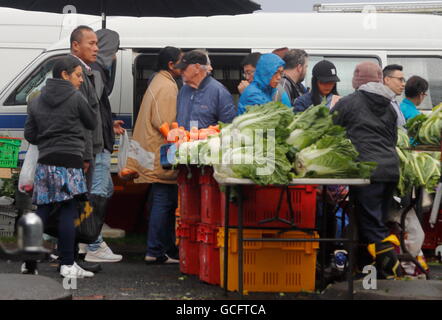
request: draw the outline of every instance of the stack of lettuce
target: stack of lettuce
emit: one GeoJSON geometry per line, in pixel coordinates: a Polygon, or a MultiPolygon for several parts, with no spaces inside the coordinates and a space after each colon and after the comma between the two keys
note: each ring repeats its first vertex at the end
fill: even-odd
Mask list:
{"type": "Polygon", "coordinates": [[[408,195],[412,190],[413,187],[423,187],[428,193],[434,193],[435,191],[441,175],[440,168],[440,152],[424,152],[412,151],[408,135],[404,130],[398,128],[398,141],[396,149],[400,160],[400,179],[397,187],[396,194],[401,197],[408,195]]]}
{"type": "Polygon", "coordinates": [[[372,163],[364,163],[356,161],[358,154],[351,142],[346,138],[344,128],[333,125],[332,117],[326,107],[321,105],[310,108],[301,114],[294,115],[291,109],[277,102],[273,102],[263,105],[247,107],[247,112],[235,118],[231,124],[221,124],[221,131],[218,135],[209,137],[207,140],[182,143],[178,149],[176,156],[178,164],[186,164],[209,165],[213,166],[218,177],[243,178],[251,179],[258,185],[287,184],[295,177],[300,178],[306,177],[313,178],[369,178],[376,165],[372,163]]]}
{"type": "Polygon", "coordinates": [[[442,128],[442,103],[433,108],[431,113],[429,115],[421,114],[411,119],[407,123],[408,135],[412,138],[415,144],[431,145],[435,145],[439,146],[440,144],[442,128]]]}

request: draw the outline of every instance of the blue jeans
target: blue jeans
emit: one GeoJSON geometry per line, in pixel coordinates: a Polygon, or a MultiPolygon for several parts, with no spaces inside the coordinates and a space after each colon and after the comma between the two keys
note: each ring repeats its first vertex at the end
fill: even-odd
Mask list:
{"type": "Polygon", "coordinates": [[[108,150],[104,150],[103,152],[96,155],[95,159],[95,163],[94,170],[92,178],[92,184],[90,192],[92,194],[107,198],[111,197],[113,193],[113,188],[114,188],[110,171],[111,165],[111,155],[108,150]]]}
{"type": "MultiPolygon", "coordinates": [[[[113,184],[110,171],[111,163],[111,155],[108,150],[104,150],[103,152],[96,155],[95,160],[95,165],[93,169],[92,181],[92,185],[90,193],[96,195],[106,198],[110,198],[112,196],[114,187],[113,184]]],[[[87,246],[87,250],[91,251],[95,251],[99,249],[100,245],[103,241],[101,233],[97,240],[93,243],[87,246]]]]}
{"type": "Polygon", "coordinates": [[[153,183],[150,192],[151,193],[152,205],[150,213],[147,242],[147,255],[153,257],[161,257],[166,254],[171,257],[178,257],[178,250],[176,245],[175,228],[175,211],[177,207],[178,191],[177,185],[171,184],[153,183]]]}

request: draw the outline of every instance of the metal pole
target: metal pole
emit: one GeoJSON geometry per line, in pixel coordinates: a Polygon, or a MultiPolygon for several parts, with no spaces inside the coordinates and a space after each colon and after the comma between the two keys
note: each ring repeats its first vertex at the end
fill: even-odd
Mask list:
{"type": "Polygon", "coordinates": [[[100,1],[101,5],[102,19],[102,29],[106,29],[106,0],[102,0],[100,1]]]}

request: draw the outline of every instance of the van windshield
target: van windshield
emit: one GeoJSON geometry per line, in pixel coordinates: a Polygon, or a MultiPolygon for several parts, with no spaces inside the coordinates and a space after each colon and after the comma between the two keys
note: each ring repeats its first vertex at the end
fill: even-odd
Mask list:
{"type": "Polygon", "coordinates": [[[52,57],[41,64],[19,85],[7,99],[4,104],[9,106],[20,105],[27,105],[29,98],[39,94],[41,89],[45,84],[47,79],[52,77],[52,70],[54,65],[56,61],[61,55],[52,57]]]}

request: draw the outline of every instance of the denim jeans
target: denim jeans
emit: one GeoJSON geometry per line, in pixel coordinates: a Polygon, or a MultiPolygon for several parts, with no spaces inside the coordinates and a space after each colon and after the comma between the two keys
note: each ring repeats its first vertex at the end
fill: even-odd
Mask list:
{"type": "Polygon", "coordinates": [[[151,187],[151,193],[152,205],[150,213],[147,241],[147,255],[153,257],[161,257],[166,254],[171,257],[178,257],[178,250],[176,245],[175,228],[175,211],[177,207],[178,189],[177,185],[171,184],[154,183],[151,187]]]}
{"type": "MultiPolygon", "coordinates": [[[[110,198],[112,196],[114,187],[113,184],[110,171],[111,161],[111,155],[108,150],[104,150],[103,152],[96,155],[95,160],[95,165],[93,169],[92,181],[92,185],[90,193],[96,195],[106,198],[110,198]]],[[[100,245],[103,241],[101,233],[97,240],[93,243],[88,245],[87,248],[88,251],[95,251],[99,249],[100,245]]]]}
{"type": "Polygon", "coordinates": [[[92,194],[107,198],[111,197],[113,193],[113,184],[111,175],[110,171],[111,163],[111,155],[108,150],[104,150],[103,152],[96,155],[95,160],[95,164],[92,179],[92,186],[90,192],[92,194]]]}

